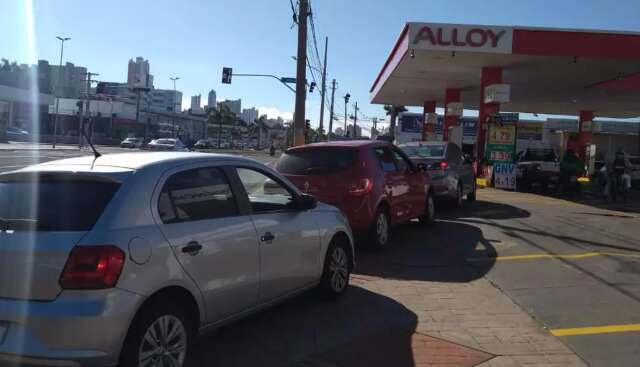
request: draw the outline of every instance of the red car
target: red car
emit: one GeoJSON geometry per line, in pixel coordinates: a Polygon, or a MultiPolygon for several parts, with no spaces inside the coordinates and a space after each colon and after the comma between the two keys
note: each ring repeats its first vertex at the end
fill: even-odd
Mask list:
{"type": "Polygon", "coordinates": [[[371,243],[374,247],[384,247],[389,241],[391,227],[403,222],[416,218],[425,223],[430,223],[434,219],[435,207],[430,190],[430,180],[425,167],[417,166],[398,148],[390,143],[379,141],[339,141],[305,145],[288,149],[280,157],[275,168],[303,191],[314,196],[319,200],[338,207],[345,213],[354,232],[368,235],[371,243]]]}

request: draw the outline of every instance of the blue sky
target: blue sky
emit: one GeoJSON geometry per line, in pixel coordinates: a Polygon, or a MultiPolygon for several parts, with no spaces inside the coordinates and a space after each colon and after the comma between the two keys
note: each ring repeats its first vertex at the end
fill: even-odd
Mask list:
{"type": "MultiPolygon", "coordinates": [[[[178,87],[185,95],[183,106],[188,106],[188,97],[201,92],[204,102],[209,89],[216,89],[219,99],[242,98],[243,107],[254,106],[268,108],[271,113],[291,113],[294,108],[294,94],[272,79],[235,78],[232,85],[220,84],[221,67],[232,66],[235,73],[266,73],[281,76],[295,76],[295,63],[291,56],[296,54],[297,29],[292,27],[290,0],[186,0],[84,1],[62,0],[33,0],[35,50],[30,52],[27,29],[29,24],[23,0],[2,0],[0,15],[0,56],[23,63],[36,59],[47,59],[56,64],[59,56],[59,42],[55,38],[56,34],[73,38],[65,47],[65,59],[100,74],[99,79],[107,81],[126,81],[127,60],[138,55],[149,60],[156,88],[171,88],[170,76],[179,76],[178,87]]],[[[338,112],[345,110],[341,97],[348,91],[366,116],[384,116],[383,107],[369,104],[369,89],[405,22],[418,21],[640,31],[640,0],[605,1],[589,0],[468,1],[436,0],[311,0],[319,45],[322,53],[324,35],[329,37],[328,75],[338,81],[336,100],[338,112]]],[[[320,99],[315,91],[308,96],[307,107],[308,115],[315,125],[318,119],[320,99]]]]}

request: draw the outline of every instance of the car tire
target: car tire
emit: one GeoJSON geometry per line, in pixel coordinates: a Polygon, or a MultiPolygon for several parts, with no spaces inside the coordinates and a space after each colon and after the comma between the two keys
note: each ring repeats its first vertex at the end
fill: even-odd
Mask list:
{"type": "Polygon", "coordinates": [[[142,365],[143,351],[153,348],[158,351],[152,354],[147,358],[171,358],[180,366],[184,365],[195,335],[194,326],[192,320],[182,307],[169,300],[164,299],[142,308],[134,318],[124,342],[119,364],[120,367],[137,367],[142,365]],[[160,323],[165,323],[165,337],[175,329],[176,333],[169,341],[162,339],[162,333],[159,328],[160,323]],[[153,334],[158,347],[153,346],[149,341],[153,334]],[[171,347],[177,348],[177,352],[171,353],[171,347]]]}
{"type": "Polygon", "coordinates": [[[472,191],[467,194],[466,198],[468,202],[475,202],[476,200],[477,185],[474,177],[472,185],[472,191]]]}
{"type": "Polygon", "coordinates": [[[458,183],[458,185],[456,191],[456,195],[454,203],[454,206],[457,208],[461,208],[463,205],[463,189],[461,183],[458,183]]]}
{"type": "Polygon", "coordinates": [[[427,195],[427,201],[424,214],[418,218],[419,222],[424,225],[429,225],[434,223],[436,210],[435,201],[431,192],[430,191],[427,195]]]}
{"type": "Polygon", "coordinates": [[[322,297],[326,299],[336,299],[342,297],[345,293],[349,285],[349,279],[352,269],[351,250],[348,242],[344,240],[334,239],[328,249],[325,257],[322,277],[318,289],[322,297]]]}
{"type": "Polygon", "coordinates": [[[388,246],[390,238],[391,232],[390,218],[388,212],[385,207],[382,206],[378,208],[369,232],[369,236],[370,247],[376,250],[381,249],[388,246]]]}

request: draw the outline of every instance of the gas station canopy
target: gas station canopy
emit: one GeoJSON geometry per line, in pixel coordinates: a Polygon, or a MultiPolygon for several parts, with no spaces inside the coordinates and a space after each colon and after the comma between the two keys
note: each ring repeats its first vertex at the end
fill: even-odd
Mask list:
{"type": "Polygon", "coordinates": [[[458,89],[465,109],[479,109],[481,102],[482,68],[500,68],[502,73],[502,83],[510,86],[509,102],[501,103],[500,110],[507,111],[570,115],[575,115],[582,110],[594,111],[597,117],[640,117],[640,33],[580,30],[425,23],[407,23],[370,90],[372,103],[412,106],[422,106],[425,101],[435,101],[438,107],[444,107],[445,89],[458,89]]]}

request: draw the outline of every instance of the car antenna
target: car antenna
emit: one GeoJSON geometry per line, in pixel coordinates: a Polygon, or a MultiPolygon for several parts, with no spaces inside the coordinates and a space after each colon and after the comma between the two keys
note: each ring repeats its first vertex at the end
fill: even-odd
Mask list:
{"type": "Polygon", "coordinates": [[[93,144],[91,140],[87,134],[84,126],[83,124],[82,131],[82,132],[84,136],[92,150],[94,155],[95,159],[99,158],[101,155],[97,150],[93,144]]]}

